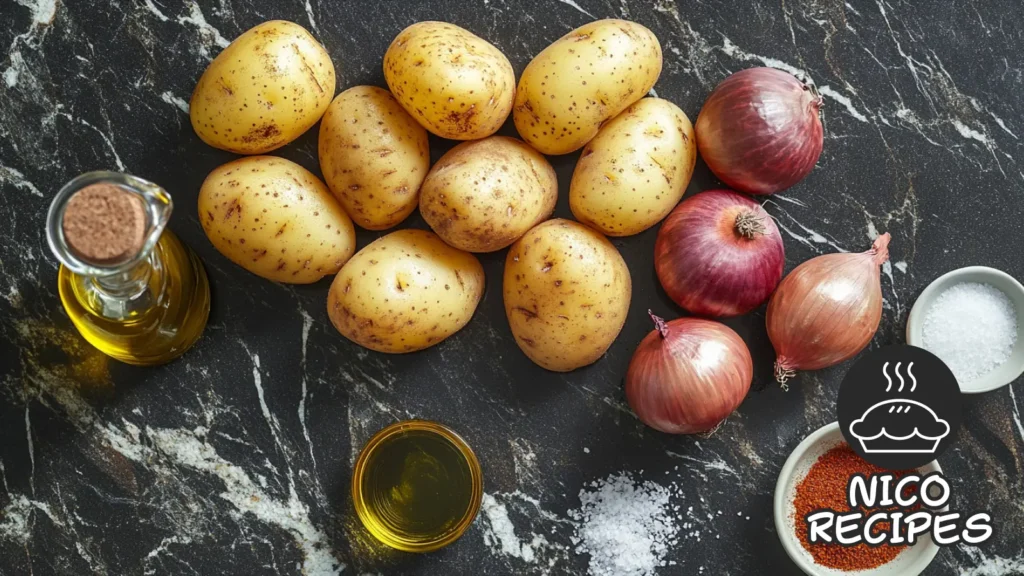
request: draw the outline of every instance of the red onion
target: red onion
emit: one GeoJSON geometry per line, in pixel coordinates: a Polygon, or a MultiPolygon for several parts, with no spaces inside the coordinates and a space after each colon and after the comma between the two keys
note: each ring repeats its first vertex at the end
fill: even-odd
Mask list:
{"type": "Polygon", "coordinates": [[[816,257],[799,265],[780,283],[767,308],[767,332],[776,352],[775,375],[778,382],[784,385],[798,370],[816,370],[837,364],[854,356],[868,345],[878,328],[882,310],[880,267],[888,258],[890,235],[886,233],[878,237],[868,252],[830,254],[816,257]]]}
{"type": "Polygon", "coordinates": [[[659,231],[655,247],[655,267],[660,283],[672,300],[694,314],[706,316],[735,316],[749,312],[767,300],[782,278],[784,263],[783,242],[775,223],[759,204],[750,198],[728,190],[710,190],[685,199],[670,214],[659,231]]]}
{"type": "Polygon", "coordinates": [[[732,189],[753,194],[771,194],[790,187],[809,174],[818,160],[823,144],[823,134],[818,112],[823,100],[815,90],[785,71],[763,67],[742,70],[731,75],[718,85],[705,102],[699,114],[695,130],[699,152],[712,172],[732,189]]]}
{"type": "Polygon", "coordinates": [[[627,372],[625,390],[628,402],[641,421],[653,428],[666,433],[685,434],[706,432],[714,429],[741,404],[749,389],[752,379],[752,361],[748,348],[738,334],[723,324],[708,320],[686,317],[667,322],[648,311],[657,328],[644,338],[633,355],[627,372]]]}

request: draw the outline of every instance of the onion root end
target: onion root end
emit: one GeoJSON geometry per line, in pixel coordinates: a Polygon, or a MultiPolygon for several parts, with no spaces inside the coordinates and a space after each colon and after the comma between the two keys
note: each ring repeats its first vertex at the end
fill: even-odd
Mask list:
{"type": "Polygon", "coordinates": [[[780,384],[784,391],[788,391],[789,389],[788,381],[796,375],[796,371],[788,366],[784,358],[781,357],[776,360],[774,367],[774,373],[776,381],[780,384]]]}

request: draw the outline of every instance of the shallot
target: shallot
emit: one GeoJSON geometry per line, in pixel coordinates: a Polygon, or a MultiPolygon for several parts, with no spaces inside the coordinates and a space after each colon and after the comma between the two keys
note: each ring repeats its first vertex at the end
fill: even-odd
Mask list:
{"type": "Polygon", "coordinates": [[[812,86],[803,83],[785,71],[761,67],[742,70],[733,74],[720,83],[706,100],[699,114],[695,128],[697,143],[700,154],[712,172],[732,189],[753,194],[771,194],[790,187],[809,174],[819,158],[823,145],[823,131],[819,116],[822,99],[812,86]]]}
{"type": "Polygon", "coordinates": [[[766,301],[782,278],[784,263],[783,242],[776,224],[760,205],[750,198],[728,190],[711,190],[689,197],[679,204],[668,217],[659,231],[655,247],[655,267],[659,281],[671,299],[690,312],[704,316],[735,316],[747,313],[766,301]]]}
{"type": "Polygon", "coordinates": [[[890,235],[886,233],[878,237],[868,251],[861,253],[842,253],[822,255],[800,264],[780,283],[767,308],[767,332],[776,352],[775,379],[783,386],[799,370],[815,370],[835,365],[852,357],[865,348],[873,337],[880,323],[882,308],[880,266],[887,260],[890,235]]]}
{"type": "Polygon", "coordinates": [[[650,427],[666,433],[685,434],[706,432],[714,429],[741,404],[751,386],[753,368],[752,358],[746,345],[737,333],[723,324],[708,320],[686,317],[667,322],[648,311],[657,328],[643,339],[632,357],[626,376],[625,390],[628,402],[640,420],[650,427]]]}

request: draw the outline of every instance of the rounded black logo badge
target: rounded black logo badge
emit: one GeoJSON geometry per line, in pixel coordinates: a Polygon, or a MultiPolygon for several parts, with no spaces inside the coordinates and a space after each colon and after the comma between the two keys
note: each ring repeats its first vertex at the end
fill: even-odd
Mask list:
{"type": "Polygon", "coordinates": [[[935,355],[923,349],[907,345],[892,345],[867,353],[854,364],[841,383],[837,401],[838,418],[843,435],[851,448],[867,461],[877,466],[892,470],[917,468],[934,460],[955,441],[962,418],[959,386],[951,370],[935,355]]]}

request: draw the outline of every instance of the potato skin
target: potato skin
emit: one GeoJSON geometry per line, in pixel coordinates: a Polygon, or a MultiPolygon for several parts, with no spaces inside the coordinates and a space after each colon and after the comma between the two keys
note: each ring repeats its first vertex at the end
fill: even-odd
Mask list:
{"type": "Polygon", "coordinates": [[[578,222],[554,218],[532,229],[510,248],[504,269],[503,292],[505,311],[515,340],[524,353],[538,365],[552,371],[565,372],[593,363],[603,355],[622,329],[628,311],[631,295],[631,278],[623,258],[604,236],[578,222]]]}
{"type": "Polygon", "coordinates": [[[355,229],[350,219],[323,183],[305,168],[286,159],[269,156],[253,156],[226,163],[213,170],[203,182],[198,199],[199,218],[206,235],[217,250],[243,268],[266,279],[285,283],[304,284],[315,282],[324,276],[336,273],[355,251],[355,229]]]}
{"type": "Polygon", "coordinates": [[[551,216],[557,200],[557,179],[554,169],[543,156],[519,140],[502,136],[492,136],[482,140],[459,144],[439,159],[428,175],[421,190],[420,211],[424,219],[439,236],[453,247],[472,252],[491,252],[507,247],[537,224],[551,216]]]}
{"type": "Polygon", "coordinates": [[[241,154],[262,154],[278,148],[296,139],[318,121],[333,98],[336,84],[335,68],[325,49],[302,27],[292,22],[276,20],[262,23],[241,34],[211,62],[197,83],[190,102],[190,118],[194,130],[203,141],[213,147],[241,154]]]}
{"type": "Polygon", "coordinates": [[[623,20],[609,19],[592,22],[574,30],[549,46],[534,58],[525,69],[519,81],[513,115],[516,128],[525,141],[544,154],[555,155],[570,153],[582,147],[596,135],[601,125],[647,94],[655,84],[662,70],[662,51],[656,36],[643,25],[623,20]]]}
{"type": "Polygon", "coordinates": [[[696,159],[696,151],[693,125],[683,111],[669,101],[657,98],[644,98],[632,105],[602,127],[597,136],[586,145],[575,168],[570,187],[570,208],[576,219],[609,236],[629,236],[646,230],[667,216],[683,196],[692,176],[696,159]]]}
{"type": "Polygon", "coordinates": [[[329,291],[327,308],[332,324],[343,336],[360,345],[379,352],[402,353],[417,351],[436,344],[460,330],[471,318],[483,294],[484,286],[484,272],[480,263],[473,255],[450,247],[432,232],[405,228],[383,236],[359,251],[342,269],[335,278],[329,291]]]}
{"type": "Polygon", "coordinates": [[[321,121],[318,144],[320,165],[327,185],[357,225],[370,230],[381,230],[393,227],[410,215],[417,205],[419,189],[430,167],[430,158],[427,132],[400,105],[388,91],[372,86],[357,86],[344,91],[334,99],[321,121]]]}
{"type": "Polygon", "coordinates": [[[437,136],[458,140],[472,140],[484,138],[496,132],[506,120],[512,108],[516,89],[514,71],[509,61],[496,47],[465,29],[445,22],[426,21],[410,25],[394,39],[384,56],[383,65],[386,82],[398,101],[421,125],[437,136]]]}

